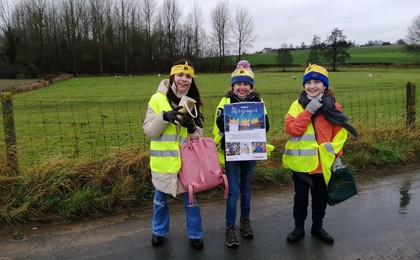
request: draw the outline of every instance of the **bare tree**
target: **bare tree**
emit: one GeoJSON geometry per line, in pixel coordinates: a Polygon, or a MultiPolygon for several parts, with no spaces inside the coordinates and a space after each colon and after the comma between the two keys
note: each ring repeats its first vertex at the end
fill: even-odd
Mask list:
{"type": "Polygon", "coordinates": [[[77,64],[77,48],[79,45],[77,41],[81,34],[80,30],[82,25],[82,16],[84,12],[85,8],[85,4],[83,0],[68,0],[59,2],[61,6],[62,14],[63,25],[65,32],[64,34],[65,40],[68,44],[72,62],[72,71],[78,71],[77,64]]]}
{"type": "Polygon", "coordinates": [[[254,23],[248,9],[244,7],[238,7],[236,11],[235,19],[234,19],[232,31],[233,33],[235,44],[237,48],[238,57],[238,61],[241,60],[241,55],[245,52],[247,47],[252,47],[252,43],[255,39],[254,32],[254,23]]]}
{"type": "MultiPolygon", "coordinates": [[[[230,25],[229,21],[231,14],[227,7],[228,0],[220,0],[218,8],[213,11],[217,18],[214,24],[217,31],[209,37],[204,28],[202,11],[198,8],[199,0],[194,1],[194,6],[181,6],[178,0],[12,0],[0,0],[0,71],[5,71],[9,73],[36,76],[42,73],[51,73],[59,71],[70,71],[82,73],[116,73],[133,71],[144,72],[160,71],[167,68],[168,62],[182,55],[188,56],[197,64],[205,64],[209,70],[223,69],[227,60],[230,25]],[[184,10],[191,13],[184,20],[184,10]],[[162,2],[162,6],[157,7],[158,2],[162,2]],[[181,21],[186,23],[181,25],[181,21]]],[[[242,54],[246,45],[241,44],[240,54],[242,54]]]]}
{"type": "Polygon", "coordinates": [[[325,42],[324,57],[326,61],[331,62],[333,67],[333,71],[336,71],[337,64],[344,64],[347,59],[350,58],[350,53],[349,55],[348,50],[351,46],[351,42],[346,42],[346,37],[341,29],[335,28],[328,37],[325,42]]]}
{"type": "Polygon", "coordinates": [[[420,15],[418,15],[411,21],[411,25],[408,27],[407,34],[407,45],[404,46],[406,51],[407,51],[412,54],[416,55],[420,54],[420,15]]]}
{"type": "Polygon", "coordinates": [[[143,4],[140,12],[143,19],[145,29],[147,46],[147,56],[146,60],[147,60],[149,64],[153,64],[153,59],[152,44],[153,46],[152,37],[152,29],[156,13],[157,7],[156,0],[143,0],[143,4]]]}
{"type": "Polygon", "coordinates": [[[181,16],[181,12],[179,6],[178,0],[164,0],[163,5],[160,16],[164,31],[164,43],[163,43],[166,48],[167,59],[170,59],[166,62],[171,62],[175,56],[178,52],[178,44],[177,40],[178,40],[177,34],[179,26],[181,16]]]}
{"type": "Polygon", "coordinates": [[[309,55],[307,62],[310,63],[314,64],[319,63],[317,64],[321,63],[323,55],[324,44],[322,43],[320,38],[318,35],[314,35],[311,45],[309,55]]]}
{"type": "Polygon", "coordinates": [[[284,73],[286,70],[286,66],[293,64],[293,57],[291,53],[291,48],[288,47],[286,43],[283,43],[277,52],[276,61],[277,65],[281,66],[284,73]]]}
{"type": "Polygon", "coordinates": [[[23,8],[25,23],[27,27],[28,31],[28,41],[26,41],[26,46],[32,50],[31,52],[34,58],[35,64],[38,64],[38,69],[45,73],[45,68],[46,62],[45,57],[46,53],[45,38],[47,30],[46,27],[46,18],[47,0],[28,0],[23,2],[23,8]]]}
{"type": "Polygon", "coordinates": [[[117,27],[117,32],[119,44],[122,45],[122,49],[124,60],[124,70],[127,75],[128,71],[128,42],[129,20],[129,16],[130,12],[133,7],[133,5],[132,0],[118,0],[120,1],[118,5],[115,5],[115,12],[117,27]]]}
{"type": "Polygon", "coordinates": [[[187,23],[191,22],[192,26],[193,41],[192,52],[192,57],[193,55],[195,61],[197,62],[199,58],[200,58],[202,54],[204,34],[204,30],[202,16],[203,18],[202,12],[197,3],[199,1],[194,1],[194,5],[193,7],[192,14],[189,16],[193,19],[190,21],[187,20],[187,23]]]}
{"type": "Polygon", "coordinates": [[[4,53],[4,56],[0,58],[4,58],[9,63],[13,65],[16,61],[17,51],[17,36],[15,33],[16,30],[12,28],[12,18],[13,2],[8,0],[2,0],[0,3],[0,53],[4,53]]]}
{"type": "Polygon", "coordinates": [[[4,31],[8,28],[7,27],[12,25],[12,12],[14,8],[14,2],[10,0],[4,0],[0,1],[0,28],[3,32],[4,31]]]}
{"type": "Polygon", "coordinates": [[[106,19],[105,14],[108,3],[101,0],[89,0],[90,8],[89,12],[91,20],[92,30],[92,35],[93,41],[96,46],[98,52],[97,55],[98,59],[98,63],[100,74],[104,74],[104,60],[103,53],[105,37],[106,19]]]}
{"type": "Polygon", "coordinates": [[[211,13],[211,19],[213,34],[212,32],[214,38],[218,45],[219,69],[223,71],[226,52],[225,54],[225,49],[230,30],[230,23],[228,5],[227,1],[219,1],[216,6],[211,13]]]}

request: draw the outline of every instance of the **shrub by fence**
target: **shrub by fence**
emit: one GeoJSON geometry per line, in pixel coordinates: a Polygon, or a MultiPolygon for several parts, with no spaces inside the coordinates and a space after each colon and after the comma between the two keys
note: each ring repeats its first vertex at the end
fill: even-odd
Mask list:
{"type": "MultiPolygon", "coordinates": [[[[110,98],[79,97],[70,99],[52,100],[45,98],[38,100],[23,99],[12,100],[12,96],[2,93],[3,118],[8,120],[2,122],[5,129],[5,136],[1,136],[1,149],[10,148],[10,138],[15,134],[17,153],[5,152],[9,159],[19,160],[20,165],[33,166],[47,159],[62,158],[100,158],[107,154],[119,149],[132,149],[140,147],[140,150],[148,151],[149,142],[142,132],[142,124],[147,107],[149,96],[130,97],[129,101],[114,101],[110,98]],[[13,112],[4,108],[8,104],[12,106],[13,112]],[[15,126],[10,126],[11,118],[15,126]]],[[[407,124],[413,126],[419,122],[415,117],[415,111],[419,106],[416,100],[415,85],[409,82],[406,88],[397,88],[338,91],[336,95],[339,103],[343,105],[344,111],[350,118],[353,124],[372,129],[398,127],[407,124]]],[[[261,93],[267,108],[270,120],[271,129],[268,136],[268,141],[282,133],[284,126],[284,119],[290,105],[298,96],[297,92],[270,91],[261,93]]],[[[205,135],[210,137],[215,109],[221,98],[220,96],[203,96],[205,123],[205,135]]]]}

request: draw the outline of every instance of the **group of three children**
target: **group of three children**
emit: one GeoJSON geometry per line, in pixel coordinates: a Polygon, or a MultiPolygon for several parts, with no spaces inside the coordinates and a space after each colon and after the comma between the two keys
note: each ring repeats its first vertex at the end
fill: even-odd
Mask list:
{"type": "MultiPolygon", "coordinates": [[[[312,199],[312,222],[311,233],[326,243],[333,243],[334,239],[323,229],[323,221],[327,204],[327,190],[323,175],[327,164],[331,167],[340,167],[341,163],[342,147],[348,134],[342,125],[346,124],[347,118],[341,111],[341,106],[336,102],[332,91],[329,87],[328,70],[315,64],[306,69],[302,81],[303,89],[297,100],[292,103],[286,116],[285,128],[290,137],[286,144],[283,157],[283,166],[292,170],[295,191],[293,209],[294,229],[287,237],[288,243],[293,243],[305,236],[304,223],[308,213],[308,198],[310,190],[312,199]],[[335,147],[328,152],[336,153],[335,160],[324,161],[318,150],[322,147],[335,147]]],[[[203,248],[203,234],[200,208],[194,199],[193,205],[189,205],[187,192],[182,188],[177,176],[182,162],[179,155],[180,142],[190,139],[195,139],[203,135],[202,101],[194,77],[194,68],[189,60],[179,60],[172,66],[169,79],[162,80],[155,94],[151,97],[143,125],[144,133],[150,137],[150,167],[155,191],[153,200],[152,245],[157,247],[162,245],[169,230],[169,215],[168,196],[180,194],[183,199],[187,225],[187,233],[193,248],[198,249],[203,248]],[[185,95],[196,100],[198,116],[193,118],[180,112],[179,101],[185,95]],[[180,114],[185,119],[179,120],[180,114]]],[[[229,190],[226,206],[226,245],[231,248],[238,247],[239,243],[236,233],[237,205],[240,199],[240,208],[239,229],[244,238],[252,238],[254,234],[250,220],[252,181],[256,160],[243,160],[241,161],[225,161],[225,170],[229,185],[229,190]]],[[[237,65],[231,77],[231,88],[218,104],[213,130],[215,141],[223,151],[225,146],[224,131],[224,105],[240,102],[264,102],[254,88],[254,75],[250,65],[246,60],[241,60],[237,65]]],[[[269,120],[265,112],[265,130],[269,131],[269,120]]]]}

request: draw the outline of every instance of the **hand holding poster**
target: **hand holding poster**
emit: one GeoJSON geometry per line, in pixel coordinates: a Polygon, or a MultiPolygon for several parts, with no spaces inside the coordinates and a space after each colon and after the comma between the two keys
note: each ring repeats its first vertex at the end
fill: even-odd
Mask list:
{"type": "Polygon", "coordinates": [[[265,112],[263,102],[242,102],[224,105],[225,141],[226,160],[229,161],[254,160],[263,160],[267,159],[266,145],[265,112]]]}

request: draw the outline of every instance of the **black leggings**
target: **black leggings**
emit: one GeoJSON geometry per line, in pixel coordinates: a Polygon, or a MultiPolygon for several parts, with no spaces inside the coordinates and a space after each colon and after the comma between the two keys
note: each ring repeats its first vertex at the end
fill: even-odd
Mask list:
{"type": "Polygon", "coordinates": [[[304,223],[306,219],[308,211],[307,209],[309,201],[308,200],[309,190],[311,191],[312,203],[312,229],[317,229],[322,228],[323,223],[323,219],[325,215],[326,206],[327,206],[328,195],[325,182],[322,174],[309,174],[309,178],[312,179],[313,187],[306,181],[301,177],[300,177],[293,171],[294,190],[295,190],[293,211],[293,215],[295,222],[295,226],[300,228],[304,228],[304,223]]]}

